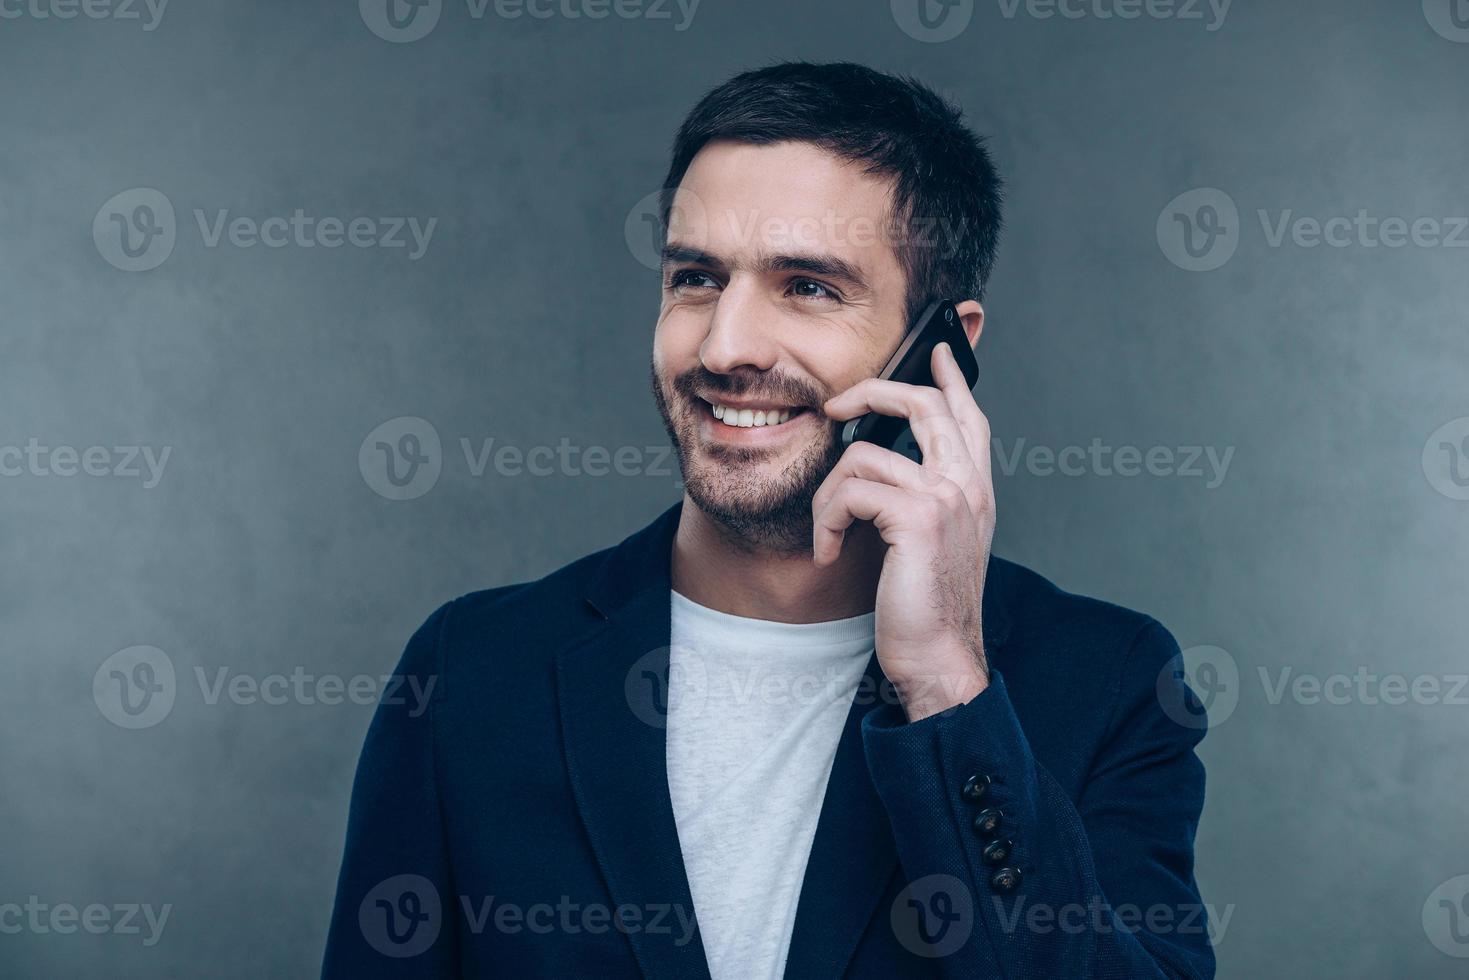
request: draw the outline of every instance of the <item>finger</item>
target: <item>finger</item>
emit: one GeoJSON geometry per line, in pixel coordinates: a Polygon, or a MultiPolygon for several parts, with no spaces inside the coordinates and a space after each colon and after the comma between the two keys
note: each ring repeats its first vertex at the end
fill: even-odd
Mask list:
{"type": "Polygon", "coordinates": [[[822,409],[837,420],[870,412],[907,419],[923,456],[923,465],[936,470],[962,486],[975,466],[962,430],[950,410],[944,393],[930,385],[916,385],[869,377],[826,402],[822,409]]]}
{"type": "Polygon", "coordinates": [[[829,398],[823,405],[824,412],[833,419],[841,420],[854,417],[870,411],[912,419],[938,410],[942,400],[939,392],[930,385],[916,385],[895,380],[874,378],[863,379],[842,392],[829,398]]]}
{"type": "Polygon", "coordinates": [[[990,451],[991,431],[987,418],[979,407],[949,344],[944,341],[934,348],[932,369],[947,402],[965,437],[972,458],[987,478],[990,468],[990,451]]]}
{"type": "Polygon", "coordinates": [[[892,485],[916,493],[950,499],[963,496],[962,488],[933,469],[924,467],[904,455],[867,442],[857,442],[848,447],[812,497],[813,514],[818,513],[825,505],[836,488],[846,479],[855,478],[892,485]]]}
{"type": "Polygon", "coordinates": [[[889,485],[863,479],[849,478],[837,486],[820,512],[813,515],[813,559],[819,567],[835,561],[839,555],[846,530],[856,520],[877,521],[885,513],[898,513],[905,503],[913,499],[909,492],[889,485]]]}

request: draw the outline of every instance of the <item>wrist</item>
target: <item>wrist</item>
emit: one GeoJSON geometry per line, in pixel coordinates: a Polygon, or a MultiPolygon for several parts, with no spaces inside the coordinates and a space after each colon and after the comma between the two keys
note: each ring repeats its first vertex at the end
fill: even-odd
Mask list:
{"type": "Polygon", "coordinates": [[[936,657],[928,661],[936,666],[926,672],[902,677],[889,677],[909,722],[915,722],[966,703],[985,691],[989,685],[989,672],[982,651],[964,649],[945,657],[936,657]]]}

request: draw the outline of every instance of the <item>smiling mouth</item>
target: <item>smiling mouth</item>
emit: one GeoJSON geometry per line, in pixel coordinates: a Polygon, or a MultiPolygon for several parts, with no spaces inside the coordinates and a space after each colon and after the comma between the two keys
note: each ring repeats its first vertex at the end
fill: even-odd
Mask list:
{"type": "Polygon", "coordinates": [[[807,412],[807,408],[796,406],[783,406],[771,405],[760,407],[742,407],[701,399],[714,418],[724,426],[732,428],[778,427],[807,412]]]}

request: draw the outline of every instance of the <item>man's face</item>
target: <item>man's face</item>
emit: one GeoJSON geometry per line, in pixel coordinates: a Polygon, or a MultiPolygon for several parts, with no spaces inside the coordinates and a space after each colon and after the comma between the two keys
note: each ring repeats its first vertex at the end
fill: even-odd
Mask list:
{"type": "Polygon", "coordinates": [[[655,400],[680,458],[686,492],[698,507],[754,547],[793,553],[811,549],[813,494],[841,455],[840,424],[823,415],[819,406],[828,398],[879,371],[904,334],[905,280],[889,235],[891,182],[863,174],[862,169],[810,144],[792,142],[761,146],[724,141],[708,144],[693,160],[674,197],[663,270],[662,302],[653,347],[652,378],[655,400]]]}

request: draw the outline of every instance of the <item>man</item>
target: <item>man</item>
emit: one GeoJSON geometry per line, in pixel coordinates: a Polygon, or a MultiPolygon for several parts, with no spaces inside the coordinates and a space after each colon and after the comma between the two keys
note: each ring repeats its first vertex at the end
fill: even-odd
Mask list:
{"type": "Polygon", "coordinates": [[[786,64],[740,75],[705,96],[679,130],[668,175],[662,301],[651,353],[653,393],[682,465],[685,496],[644,530],[537,580],[470,594],[440,607],[409,642],[398,672],[434,686],[427,710],[382,704],[359,761],[324,977],[817,977],[1200,978],[1214,975],[1191,853],[1205,781],[1194,747],[1202,736],[1173,637],[1152,618],[1063,592],[1032,572],[988,554],[994,523],[988,427],[950,351],[935,350],[932,388],[876,379],[916,312],[938,297],[954,299],[970,346],[978,342],[1000,219],[1000,177],[955,110],[922,85],[853,65],[786,64]],[[870,411],[908,419],[922,462],[866,442],[841,448],[840,423],[870,411]]]}

